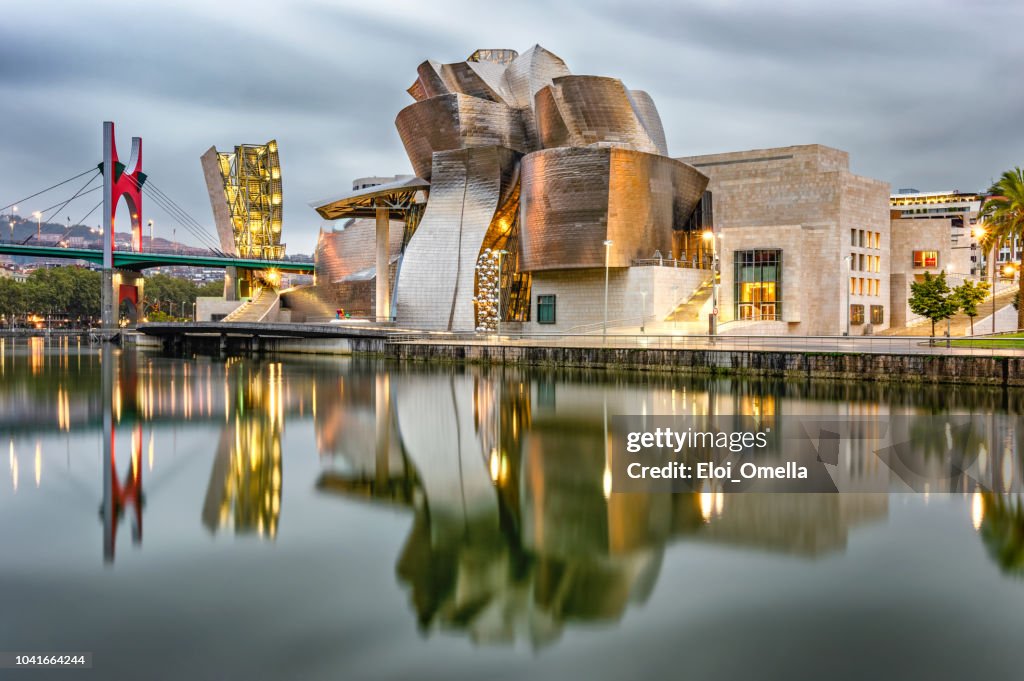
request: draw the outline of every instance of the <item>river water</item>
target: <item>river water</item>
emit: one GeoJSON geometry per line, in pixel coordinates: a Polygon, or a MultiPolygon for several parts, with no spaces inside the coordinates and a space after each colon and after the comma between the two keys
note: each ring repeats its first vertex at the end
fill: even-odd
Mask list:
{"type": "MultiPolygon", "coordinates": [[[[809,413],[855,418],[973,413],[1014,423],[1024,410],[1024,394],[997,389],[757,382],[672,376],[412,365],[339,358],[173,358],[133,351],[93,349],[75,339],[0,340],[0,430],[9,465],[0,494],[0,651],[93,653],[92,670],[50,672],[53,678],[150,679],[248,679],[1019,678],[1024,670],[1024,509],[1019,496],[976,492],[896,494],[626,494],[608,488],[606,435],[608,414],[741,414],[766,422],[809,413]]],[[[1011,428],[985,456],[1006,482],[1020,475],[1023,460],[1011,428]]],[[[46,672],[7,672],[1,678],[45,678],[46,672]]]]}

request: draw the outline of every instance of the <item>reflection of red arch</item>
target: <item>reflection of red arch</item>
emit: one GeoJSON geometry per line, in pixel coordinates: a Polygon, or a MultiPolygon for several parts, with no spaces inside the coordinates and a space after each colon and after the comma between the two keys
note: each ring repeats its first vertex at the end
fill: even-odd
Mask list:
{"type": "MultiPolygon", "coordinates": [[[[119,201],[123,196],[129,209],[132,234],[132,251],[142,251],[142,198],[141,189],[147,177],[142,171],[142,138],[133,137],[130,157],[126,165],[118,161],[113,122],[108,122],[104,125],[109,127],[109,136],[113,169],[111,178],[110,223],[112,230],[115,224],[116,212],[119,201]]],[[[111,242],[112,246],[114,242],[112,233],[111,242]]]]}
{"type": "Polygon", "coordinates": [[[111,515],[108,526],[109,536],[107,540],[109,548],[108,560],[113,560],[115,549],[117,530],[120,517],[128,505],[133,506],[135,521],[133,540],[141,543],[142,535],[142,435],[141,424],[136,424],[133,434],[131,456],[123,485],[116,471],[116,458],[114,452],[115,429],[111,429],[110,438],[111,454],[109,463],[111,479],[111,515]]]}

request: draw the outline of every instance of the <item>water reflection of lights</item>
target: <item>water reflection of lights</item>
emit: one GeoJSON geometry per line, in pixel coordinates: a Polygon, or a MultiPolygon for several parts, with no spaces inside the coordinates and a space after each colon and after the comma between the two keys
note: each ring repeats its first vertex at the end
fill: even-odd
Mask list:
{"type": "Polygon", "coordinates": [[[984,499],[982,493],[976,490],[972,496],[971,513],[972,524],[975,530],[980,530],[985,514],[984,499]]]}
{"type": "Polygon", "coordinates": [[[35,483],[37,489],[40,485],[41,479],[41,444],[38,440],[36,444],[34,461],[35,483]]]}
{"type": "Polygon", "coordinates": [[[724,493],[721,491],[714,491],[709,490],[700,492],[699,497],[700,510],[701,515],[705,523],[710,522],[713,516],[721,516],[724,505],[724,493]]]}
{"type": "Polygon", "coordinates": [[[606,499],[609,498],[613,490],[612,474],[609,466],[607,464],[604,468],[602,478],[602,487],[603,495],[606,499]]]}
{"type": "Polygon", "coordinates": [[[16,493],[18,489],[18,481],[19,475],[18,460],[14,450],[13,439],[9,446],[9,460],[12,479],[13,491],[16,493]]]}

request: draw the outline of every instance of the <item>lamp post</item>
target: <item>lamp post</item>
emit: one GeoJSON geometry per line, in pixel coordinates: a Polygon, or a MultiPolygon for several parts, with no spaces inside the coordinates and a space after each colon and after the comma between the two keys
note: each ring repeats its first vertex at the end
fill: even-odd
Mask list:
{"type": "Polygon", "coordinates": [[[148,225],[150,232],[150,247],[149,245],[150,250],[153,250],[154,236],[154,221],[151,219],[148,220],[148,225]]]}
{"type": "Polygon", "coordinates": [[[702,237],[705,241],[710,241],[712,248],[712,300],[713,308],[712,313],[709,317],[709,336],[717,335],[718,300],[719,286],[719,267],[716,240],[716,236],[713,228],[703,232],[702,237]]]}
{"type": "Polygon", "coordinates": [[[609,291],[609,275],[610,249],[613,243],[611,239],[602,241],[606,251],[605,264],[605,279],[604,302],[603,329],[603,343],[607,342],[608,309],[609,291]]]}
{"type": "Polygon", "coordinates": [[[41,241],[41,217],[42,215],[40,211],[36,211],[32,214],[37,220],[37,242],[41,241]]]}
{"type": "MultiPolygon", "coordinates": [[[[946,347],[949,348],[951,347],[951,316],[946,318],[947,323],[946,336],[946,347]]],[[[952,263],[947,263],[946,269],[947,273],[947,279],[953,272],[953,267],[952,263]]]]}
{"type": "Polygon", "coordinates": [[[844,335],[848,337],[850,336],[850,318],[851,314],[850,303],[850,293],[852,286],[852,282],[850,277],[852,264],[852,256],[848,255],[844,257],[847,265],[846,300],[846,329],[844,335]]]}
{"type": "Polygon", "coordinates": [[[641,333],[645,333],[646,302],[647,291],[639,291],[642,299],[641,318],[640,329],[641,333]]]}
{"type": "Polygon", "coordinates": [[[503,256],[508,254],[508,250],[502,249],[497,251],[498,261],[497,294],[497,313],[496,330],[499,341],[501,336],[502,310],[502,264],[503,256]]]}

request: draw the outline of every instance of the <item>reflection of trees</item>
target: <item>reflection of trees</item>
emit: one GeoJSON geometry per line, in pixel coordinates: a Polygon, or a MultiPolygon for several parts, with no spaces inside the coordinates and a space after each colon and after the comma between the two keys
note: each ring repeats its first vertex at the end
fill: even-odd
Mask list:
{"type": "Polygon", "coordinates": [[[980,534],[991,558],[1005,573],[1024,578],[1024,503],[1019,495],[1008,495],[987,493],[982,495],[984,517],[981,523],[980,534]]]}
{"type": "Polygon", "coordinates": [[[257,531],[260,535],[276,536],[281,504],[282,469],[281,438],[283,423],[283,385],[280,364],[270,363],[262,365],[237,364],[226,380],[235,383],[233,393],[237,393],[229,423],[224,426],[216,453],[202,513],[203,524],[212,532],[223,527],[230,527],[237,533],[257,531]]]}

